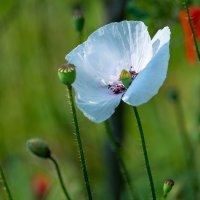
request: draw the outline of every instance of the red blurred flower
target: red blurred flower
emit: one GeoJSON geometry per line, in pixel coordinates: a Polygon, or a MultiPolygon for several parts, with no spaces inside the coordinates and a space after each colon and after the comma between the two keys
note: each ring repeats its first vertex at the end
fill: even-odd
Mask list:
{"type": "MultiPolygon", "coordinates": [[[[188,19],[186,10],[181,10],[183,11],[180,11],[179,15],[184,32],[185,36],[185,40],[186,52],[187,58],[190,63],[194,63],[197,59],[196,51],[194,43],[190,26],[188,19]]],[[[200,7],[194,6],[190,6],[189,9],[190,14],[192,23],[197,41],[200,41],[200,7]]]]}
{"type": "Polygon", "coordinates": [[[33,194],[36,200],[44,200],[48,192],[49,188],[49,182],[47,178],[43,175],[36,175],[33,179],[32,184],[32,188],[33,194]]]}

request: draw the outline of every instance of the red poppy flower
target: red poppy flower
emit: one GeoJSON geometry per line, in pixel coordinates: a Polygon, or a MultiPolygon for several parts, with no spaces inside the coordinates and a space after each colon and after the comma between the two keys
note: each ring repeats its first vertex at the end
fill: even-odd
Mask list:
{"type": "MultiPolygon", "coordinates": [[[[185,36],[185,40],[186,52],[187,58],[190,63],[195,63],[195,62],[197,59],[196,51],[194,43],[190,26],[188,19],[186,10],[182,10],[179,14],[179,15],[184,32],[185,36]]],[[[197,41],[200,41],[200,7],[194,6],[193,6],[189,8],[189,10],[190,14],[192,23],[197,41]]]]}
{"type": "Polygon", "coordinates": [[[49,182],[47,178],[43,175],[36,175],[33,179],[32,184],[32,188],[33,194],[36,200],[40,200],[45,199],[46,194],[47,195],[49,188],[49,182]]]}

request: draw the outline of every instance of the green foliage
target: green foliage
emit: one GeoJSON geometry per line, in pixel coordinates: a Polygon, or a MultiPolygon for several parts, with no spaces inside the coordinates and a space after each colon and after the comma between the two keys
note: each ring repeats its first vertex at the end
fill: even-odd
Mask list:
{"type": "MultiPolygon", "coordinates": [[[[38,173],[47,174],[51,180],[51,191],[48,196],[48,200],[61,200],[63,196],[53,168],[47,163],[37,158],[30,158],[30,154],[26,150],[25,141],[31,137],[41,137],[48,140],[51,145],[53,151],[60,161],[66,182],[69,186],[69,193],[76,199],[84,199],[83,185],[80,180],[81,172],[74,139],[70,108],[67,103],[65,86],[60,84],[57,75],[57,66],[65,62],[64,57],[69,51],[77,45],[78,37],[76,32],[73,28],[71,10],[75,1],[69,0],[29,0],[25,1],[3,0],[0,6],[0,65],[1,69],[0,78],[0,157],[9,180],[14,199],[33,199],[31,187],[32,177],[38,173]]],[[[171,86],[178,88],[186,119],[189,135],[194,145],[199,145],[196,134],[199,130],[196,123],[200,111],[198,94],[200,85],[199,79],[200,69],[198,65],[189,66],[185,58],[183,33],[177,17],[182,5],[180,1],[167,0],[163,1],[157,0],[149,1],[133,1],[134,5],[127,18],[138,20],[144,19],[152,33],[166,25],[170,26],[172,33],[170,65],[167,80],[157,96],[139,109],[144,126],[144,130],[155,179],[155,185],[161,197],[163,180],[167,177],[175,177],[176,184],[168,197],[175,200],[179,194],[183,199],[190,199],[191,189],[187,181],[187,174],[179,131],[171,102],[166,97],[166,93],[171,86]],[[130,15],[131,11],[135,13],[130,15]]],[[[83,142],[86,147],[86,155],[90,177],[96,200],[108,199],[109,189],[106,184],[106,166],[103,147],[106,140],[105,130],[102,125],[96,125],[88,121],[82,114],[78,112],[83,142]]],[[[149,198],[148,190],[149,186],[146,182],[146,174],[139,141],[138,131],[134,117],[129,107],[125,105],[125,139],[122,153],[133,181],[135,187],[143,200],[149,198]]],[[[105,15],[101,2],[88,0],[83,2],[85,18],[84,39],[93,31],[104,24],[103,19],[105,15]]],[[[0,196],[5,194],[0,181],[0,196]]]]}

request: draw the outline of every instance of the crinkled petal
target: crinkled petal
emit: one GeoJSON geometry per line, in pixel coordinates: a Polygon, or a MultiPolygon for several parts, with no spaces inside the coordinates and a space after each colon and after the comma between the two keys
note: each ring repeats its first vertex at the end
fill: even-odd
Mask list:
{"type": "Polygon", "coordinates": [[[157,32],[153,38],[152,41],[153,54],[155,55],[158,51],[163,45],[163,44],[167,43],[170,39],[170,31],[169,27],[165,27],[162,29],[157,31],[157,32]]]}
{"type": "Polygon", "coordinates": [[[122,94],[113,94],[106,85],[107,83],[118,80],[122,69],[130,70],[131,65],[136,71],[144,68],[151,58],[153,53],[152,49],[151,40],[146,27],[143,22],[132,22],[124,21],[119,23],[111,23],[99,29],[89,36],[88,40],[73,50],[66,56],[66,60],[70,63],[76,65],[76,79],[73,85],[76,95],[76,102],[79,109],[91,120],[95,122],[101,122],[109,118],[113,114],[115,109],[121,101],[122,94]]]}
{"type": "Polygon", "coordinates": [[[72,51],[66,56],[66,60],[77,67],[77,70],[82,70],[87,71],[87,73],[96,76],[96,80],[115,81],[119,78],[120,73],[122,69],[130,70],[131,65],[136,71],[142,70],[146,65],[152,57],[153,52],[152,50],[151,39],[148,32],[146,27],[143,22],[135,21],[125,21],[117,23],[112,23],[104,26],[100,28],[89,36],[86,42],[80,45],[72,51]]]}
{"type": "Polygon", "coordinates": [[[84,115],[94,122],[99,123],[107,119],[113,114],[115,109],[118,105],[120,102],[122,95],[122,94],[118,95],[112,94],[114,93],[110,90],[109,90],[107,86],[103,85],[102,84],[102,83],[96,80],[96,78],[86,71],[82,70],[77,70],[76,73],[76,80],[72,85],[75,90],[76,95],[75,96],[76,101],[78,108],[82,111],[84,115]]]}
{"type": "Polygon", "coordinates": [[[160,42],[163,45],[157,47],[157,52],[144,70],[140,72],[136,78],[135,78],[123,97],[123,101],[129,104],[134,106],[138,106],[144,103],[145,103],[155,95],[156,95],[159,89],[163,83],[166,77],[168,65],[169,57],[169,36],[165,41],[165,38],[161,36],[161,32],[159,33],[160,37],[160,42]]]}
{"type": "Polygon", "coordinates": [[[76,95],[75,97],[78,108],[82,111],[84,115],[94,122],[99,123],[109,118],[114,112],[116,107],[117,107],[120,102],[122,95],[123,94],[116,95],[104,85],[99,81],[96,78],[96,76],[91,74],[86,71],[85,71],[80,68],[78,69],[80,70],[76,70],[76,79],[74,83],[72,85],[75,90],[76,95]]]}
{"type": "Polygon", "coordinates": [[[113,94],[107,88],[89,87],[89,88],[86,86],[78,89],[75,86],[75,90],[79,92],[76,93],[76,101],[78,108],[82,111],[84,115],[90,119],[92,121],[98,123],[102,122],[109,118],[114,112],[116,107],[119,105],[122,95],[122,94],[117,95],[113,94]],[[84,96],[85,98],[80,98],[84,96]]]}

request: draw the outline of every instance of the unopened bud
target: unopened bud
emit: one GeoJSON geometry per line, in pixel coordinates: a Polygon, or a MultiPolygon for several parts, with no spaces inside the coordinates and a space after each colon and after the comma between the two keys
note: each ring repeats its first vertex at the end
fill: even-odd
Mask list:
{"type": "Polygon", "coordinates": [[[168,98],[173,101],[177,101],[179,97],[179,95],[177,89],[173,88],[169,88],[171,89],[168,89],[167,94],[168,98]]]}
{"type": "Polygon", "coordinates": [[[75,80],[76,75],[75,66],[71,64],[67,63],[69,64],[65,64],[61,66],[58,70],[58,76],[61,82],[66,85],[68,86],[72,86],[71,85],[75,80]]]}
{"type": "Polygon", "coordinates": [[[174,181],[171,179],[167,179],[164,181],[163,190],[163,196],[166,197],[167,197],[168,194],[171,190],[174,184],[174,181]]]}
{"type": "Polygon", "coordinates": [[[73,17],[73,21],[74,27],[77,32],[82,32],[82,29],[83,31],[85,21],[82,10],[80,10],[82,9],[78,7],[74,9],[73,17]]]}
{"type": "Polygon", "coordinates": [[[126,71],[128,70],[123,69],[121,72],[120,77],[120,79],[125,87],[128,88],[132,81],[130,72],[126,71]]]}
{"type": "Polygon", "coordinates": [[[51,152],[46,142],[40,139],[36,138],[32,139],[31,139],[27,141],[27,146],[30,151],[35,155],[42,158],[50,158],[51,156],[51,152]]]}

